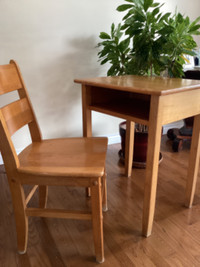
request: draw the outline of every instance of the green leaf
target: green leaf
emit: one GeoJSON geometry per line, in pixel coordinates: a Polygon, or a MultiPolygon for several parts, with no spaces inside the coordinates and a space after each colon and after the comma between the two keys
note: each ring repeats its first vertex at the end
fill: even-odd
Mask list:
{"type": "Polygon", "coordinates": [[[104,46],[112,46],[113,42],[113,40],[108,40],[106,41],[102,41],[100,44],[104,46]]]}
{"type": "Polygon", "coordinates": [[[159,3],[154,3],[150,6],[155,7],[157,7],[161,4],[159,3]]]}
{"type": "Polygon", "coordinates": [[[197,24],[200,20],[200,16],[198,17],[191,23],[190,27],[192,27],[197,24]]]}
{"type": "Polygon", "coordinates": [[[132,27],[134,25],[136,25],[134,24],[139,22],[137,21],[135,21],[133,17],[129,18],[128,18],[125,23],[126,24],[132,27]]]}
{"type": "Polygon", "coordinates": [[[111,34],[113,35],[115,29],[115,25],[116,24],[112,23],[111,28],[111,34]]]}
{"type": "Polygon", "coordinates": [[[189,33],[191,33],[197,31],[199,28],[200,30],[200,25],[196,25],[194,26],[189,29],[189,33]]]}
{"type": "Polygon", "coordinates": [[[184,49],[183,49],[183,54],[194,56],[197,54],[192,50],[184,49]]]}
{"type": "MultiPolygon", "coordinates": [[[[121,24],[119,24],[117,28],[115,33],[115,37],[119,40],[122,36],[123,34],[121,30],[121,24]]],[[[118,41],[117,42],[118,44],[118,41]]]]}
{"type": "Polygon", "coordinates": [[[122,12],[135,6],[128,4],[124,4],[119,6],[118,6],[116,10],[120,12],[122,12]]]}
{"type": "Polygon", "coordinates": [[[172,27],[168,26],[161,28],[157,33],[161,35],[168,35],[172,33],[174,29],[172,27]]]}
{"type": "Polygon", "coordinates": [[[200,35],[200,32],[198,31],[191,33],[194,35],[200,35]]]}
{"type": "Polygon", "coordinates": [[[120,52],[123,53],[129,46],[130,42],[130,38],[128,38],[126,39],[121,42],[120,41],[119,48],[120,52]]]}
{"type": "Polygon", "coordinates": [[[111,39],[110,35],[104,32],[101,32],[99,36],[101,39],[111,39]]]}
{"type": "Polygon", "coordinates": [[[167,21],[167,20],[171,14],[169,11],[168,13],[166,13],[160,18],[159,22],[163,21],[167,21]]]}
{"type": "Polygon", "coordinates": [[[183,19],[183,24],[184,22],[186,28],[187,27],[190,25],[190,21],[189,17],[187,17],[183,19]]]}
{"type": "Polygon", "coordinates": [[[184,18],[183,19],[183,15],[180,13],[178,13],[177,15],[177,19],[176,17],[178,23],[182,23],[184,18]]]}
{"type": "Polygon", "coordinates": [[[101,58],[105,56],[109,53],[110,50],[109,47],[105,47],[99,54],[100,59],[101,58]]]}
{"type": "Polygon", "coordinates": [[[125,20],[130,17],[130,16],[134,14],[134,10],[132,9],[130,9],[128,13],[124,16],[122,20],[125,20]]]}
{"type": "Polygon", "coordinates": [[[152,13],[153,18],[154,17],[159,13],[160,9],[159,8],[155,8],[152,13]]]}
{"type": "Polygon", "coordinates": [[[145,12],[150,8],[153,3],[153,0],[144,0],[144,8],[145,12]]]}
{"type": "Polygon", "coordinates": [[[136,9],[134,15],[134,19],[137,23],[137,21],[143,22],[146,22],[146,14],[143,13],[142,10],[136,9]]]}
{"type": "Polygon", "coordinates": [[[102,60],[100,64],[102,65],[108,62],[108,58],[104,58],[106,59],[102,60]]]}
{"type": "Polygon", "coordinates": [[[118,71],[115,65],[114,65],[112,66],[111,67],[108,71],[107,74],[109,76],[115,76],[115,75],[118,71]]]}
{"type": "Polygon", "coordinates": [[[122,24],[121,30],[124,30],[130,26],[126,24],[124,24],[123,26],[122,24]]]}

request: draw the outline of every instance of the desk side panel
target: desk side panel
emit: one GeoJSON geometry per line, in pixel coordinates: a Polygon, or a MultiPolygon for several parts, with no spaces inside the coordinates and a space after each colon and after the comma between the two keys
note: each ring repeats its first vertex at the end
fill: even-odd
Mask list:
{"type": "Polygon", "coordinates": [[[161,95],[162,109],[161,107],[162,111],[161,110],[162,116],[162,124],[166,124],[186,118],[192,116],[196,116],[194,115],[200,114],[200,89],[196,90],[193,90],[170,95],[162,96],[161,95]]]}

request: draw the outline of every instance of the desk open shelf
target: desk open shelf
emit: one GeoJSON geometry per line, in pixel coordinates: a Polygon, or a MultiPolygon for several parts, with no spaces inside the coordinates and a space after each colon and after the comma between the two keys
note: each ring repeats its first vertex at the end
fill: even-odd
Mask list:
{"type": "Polygon", "coordinates": [[[143,124],[148,125],[149,118],[150,102],[150,95],[144,95],[136,93],[120,91],[118,90],[112,90],[104,88],[98,87],[89,87],[90,93],[89,109],[95,111],[122,118],[128,120],[143,124]]]}

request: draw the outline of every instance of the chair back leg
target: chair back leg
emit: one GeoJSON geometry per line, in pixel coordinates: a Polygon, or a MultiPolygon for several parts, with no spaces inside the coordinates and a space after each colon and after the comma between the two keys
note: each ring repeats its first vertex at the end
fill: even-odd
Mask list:
{"type": "Polygon", "coordinates": [[[106,179],[107,175],[105,172],[104,175],[102,178],[102,208],[105,213],[108,209],[107,200],[107,184],[106,179]]]}
{"type": "Polygon", "coordinates": [[[39,187],[39,208],[45,208],[47,203],[48,191],[48,186],[44,185],[40,186],[39,187]]]}
{"type": "Polygon", "coordinates": [[[91,197],[92,215],[93,233],[95,252],[96,256],[96,260],[99,264],[100,263],[104,262],[104,254],[103,235],[103,224],[102,205],[101,186],[101,178],[98,178],[98,180],[94,181],[93,182],[90,188],[91,188],[91,197]]]}

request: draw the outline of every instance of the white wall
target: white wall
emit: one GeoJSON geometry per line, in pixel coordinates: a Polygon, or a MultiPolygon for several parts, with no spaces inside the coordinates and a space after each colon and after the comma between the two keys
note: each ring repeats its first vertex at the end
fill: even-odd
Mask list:
{"type": "MultiPolygon", "coordinates": [[[[77,136],[82,135],[81,94],[80,85],[72,83],[74,78],[99,76],[106,75],[106,68],[99,65],[97,55],[97,49],[95,47],[99,40],[98,37],[100,31],[109,31],[112,22],[118,23],[122,15],[115,10],[118,5],[125,2],[121,0],[83,0],[79,1],[69,0],[16,0],[0,0],[0,64],[7,64],[11,58],[15,59],[19,64],[33,104],[44,138],[52,137],[77,136]]],[[[93,120],[94,135],[110,135],[118,133],[118,124],[120,120],[115,118],[96,113],[93,120]]],[[[194,0],[188,1],[184,0],[169,0],[165,6],[166,10],[174,10],[176,5],[181,11],[193,18],[197,17],[200,9],[200,0],[194,0]]],[[[19,149],[28,142],[26,138],[22,139],[17,136],[13,139],[19,149]]]]}

